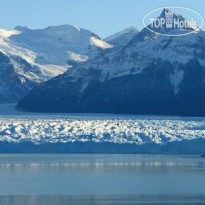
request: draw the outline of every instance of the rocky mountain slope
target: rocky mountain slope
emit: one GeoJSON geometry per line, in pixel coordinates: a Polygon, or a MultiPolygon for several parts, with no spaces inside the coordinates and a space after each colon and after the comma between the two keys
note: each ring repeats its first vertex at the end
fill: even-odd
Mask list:
{"type": "Polygon", "coordinates": [[[20,99],[30,90],[36,85],[46,80],[48,76],[44,76],[40,68],[36,66],[34,66],[30,64],[24,59],[19,56],[16,56],[11,58],[6,55],[2,52],[0,52],[0,103],[11,102],[16,102],[20,99]]]}
{"type": "MultiPolygon", "coordinates": [[[[108,113],[142,114],[179,115],[187,115],[196,116],[205,115],[205,32],[193,27],[187,29],[195,32],[185,36],[164,36],[151,32],[146,27],[140,32],[125,46],[106,50],[94,59],[71,68],[66,73],[36,87],[24,98],[18,103],[18,108],[29,111],[44,112],[85,112],[108,113]]],[[[168,33],[188,32],[189,31],[160,28],[155,30],[158,32],[161,31],[168,33]]],[[[180,15],[174,13],[174,18],[184,19],[180,15]]],[[[165,15],[165,9],[160,16],[165,15]]]]}

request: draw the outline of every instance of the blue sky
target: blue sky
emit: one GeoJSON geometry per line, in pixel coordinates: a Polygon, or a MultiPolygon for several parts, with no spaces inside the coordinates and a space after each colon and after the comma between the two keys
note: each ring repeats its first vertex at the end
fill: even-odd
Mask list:
{"type": "Polygon", "coordinates": [[[160,7],[171,6],[182,6],[192,8],[205,16],[205,0],[169,0],[171,1],[165,0],[17,0],[19,1],[11,0],[0,0],[0,28],[7,29],[11,29],[18,25],[27,26],[34,28],[43,28],[52,25],[57,25],[68,24],[75,25],[82,28],[88,29],[98,34],[103,38],[108,36],[116,32],[131,26],[135,26],[142,30],[143,26],[143,17],[152,10],[160,7]]]}

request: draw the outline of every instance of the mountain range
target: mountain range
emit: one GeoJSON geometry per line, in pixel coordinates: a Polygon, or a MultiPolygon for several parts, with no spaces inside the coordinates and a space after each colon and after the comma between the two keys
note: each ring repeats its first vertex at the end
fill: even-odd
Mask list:
{"type": "Polygon", "coordinates": [[[94,57],[99,51],[109,48],[113,46],[101,40],[99,36],[90,31],[69,25],[63,25],[61,26],[53,26],[43,29],[33,29],[26,27],[18,26],[14,29],[9,31],[0,29],[0,103],[16,102],[20,99],[35,86],[65,72],[68,69],[75,64],[80,62],[87,61],[89,57],[94,57]]]}
{"type": "MultiPolygon", "coordinates": [[[[139,32],[124,46],[116,46],[113,48],[102,51],[95,57],[83,63],[75,65],[63,74],[56,77],[32,89],[18,104],[18,108],[24,110],[38,112],[100,113],[146,114],[153,115],[176,115],[205,116],[205,32],[196,27],[189,27],[188,31],[184,30],[177,31],[173,29],[170,30],[163,28],[155,28],[156,33],[150,31],[146,28],[139,32]],[[187,32],[191,30],[194,33],[183,36],[164,36],[158,34],[163,31],[169,34],[187,32]]],[[[185,19],[180,15],[174,14],[174,18],[185,19]]],[[[165,17],[165,8],[159,17],[165,17]]]]}

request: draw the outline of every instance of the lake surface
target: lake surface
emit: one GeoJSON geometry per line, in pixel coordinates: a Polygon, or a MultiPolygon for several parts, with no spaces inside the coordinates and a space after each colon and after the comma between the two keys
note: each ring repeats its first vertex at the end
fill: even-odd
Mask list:
{"type": "Polygon", "coordinates": [[[6,205],[43,204],[55,205],[74,204],[90,204],[88,205],[109,204],[171,204],[205,204],[205,158],[201,158],[196,155],[108,155],[68,154],[0,154],[0,204],[6,205]]]}

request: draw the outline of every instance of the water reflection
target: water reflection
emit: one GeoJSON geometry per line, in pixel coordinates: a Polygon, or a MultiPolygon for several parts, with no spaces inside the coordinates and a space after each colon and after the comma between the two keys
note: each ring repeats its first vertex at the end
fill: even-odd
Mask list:
{"type": "Polygon", "coordinates": [[[110,195],[99,196],[95,195],[97,196],[0,196],[0,204],[9,205],[43,205],[47,204],[52,205],[104,205],[124,205],[149,204],[204,204],[205,200],[205,196],[201,195],[122,195],[124,196],[110,195]]]}
{"type": "MultiPolygon", "coordinates": [[[[205,195],[205,159],[198,156],[182,155],[100,155],[78,154],[32,154],[28,155],[19,154],[5,155],[0,155],[0,195],[7,195],[7,197],[1,197],[1,200],[13,200],[12,196],[8,198],[8,195],[32,195],[34,198],[33,201],[40,200],[41,196],[35,197],[35,195],[53,195],[57,197],[54,200],[64,200],[56,195],[74,195],[71,197],[65,197],[66,200],[78,200],[74,196],[93,196],[88,200],[100,200],[99,196],[113,195],[114,199],[110,199],[106,197],[106,200],[115,200],[114,196],[118,195],[126,197],[131,195],[137,197],[150,196],[157,197],[172,197],[178,195],[181,197],[189,195],[195,197],[199,195],[205,195]]],[[[28,197],[22,197],[15,200],[27,200],[28,197]]],[[[42,200],[51,200],[50,196],[46,199],[44,198],[42,200]]],[[[124,200],[121,197],[120,202],[124,200]]]]}
{"type": "Polygon", "coordinates": [[[70,172],[74,171],[79,172],[81,171],[86,172],[143,172],[171,172],[176,171],[190,172],[192,171],[197,172],[205,172],[205,161],[203,158],[199,158],[199,156],[189,156],[183,155],[179,156],[165,155],[32,155],[18,155],[0,155],[0,173],[9,172],[37,172],[41,171],[64,172],[70,172]]]}

